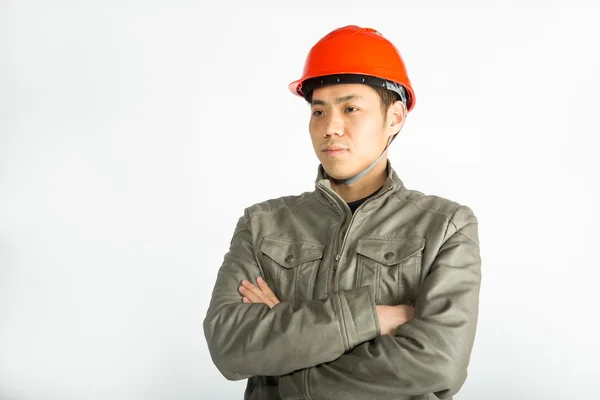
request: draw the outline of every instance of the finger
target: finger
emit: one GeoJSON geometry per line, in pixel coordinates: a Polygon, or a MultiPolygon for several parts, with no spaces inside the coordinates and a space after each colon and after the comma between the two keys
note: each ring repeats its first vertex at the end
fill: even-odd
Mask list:
{"type": "Polygon", "coordinates": [[[265,296],[266,297],[262,290],[257,286],[251,282],[250,282],[246,280],[242,280],[242,285],[248,290],[260,298],[264,300],[265,296]]]}
{"type": "Polygon", "coordinates": [[[260,277],[258,277],[257,280],[258,286],[264,294],[265,302],[271,309],[275,305],[279,303],[278,299],[271,290],[266,282],[260,277]]]}
{"type": "Polygon", "coordinates": [[[242,302],[245,303],[251,303],[251,302],[247,297],[243,297],[242,302]]]}
{"type": "Polygon", "coordinates": [[[258,287],[252,283],[246,280],[242,280],[242,284],[245,291],[244,293],[249,299],[253,303],[263,303],[267,305],[271,308],[275,305],[273,301],[258,287]]]}
{"type": "Polygon", "coordinates": [[[253,303],[263,303],[267,305],[271,308],[276,304],[273,299],[272,299],[257,286],[246,280],[242,280],[242,284],[245,289],[253,294],[258,299],[250,298],[253,303]]]}
{"type": "Polygon", "coordinates": [[[268,285],[261,277],[258,277],[257,280],[259,287],[270,299],[272,302],[276,304],[280,302],[268,285]]]}
{"type": "Polygon", "coordinates": [[[272,308],[275,304],[274,300],[270,298],[267,293],[266,293],[259,287],[250,282],[245,280],[243,283],[246,288],[251,291],[257,296],[260,298],[261,302],[262,302],[272,308]]]}
{"type": "Polygon", "coordinates": [[[245,286],[241,286],[238,290],[244,296],[252,303],[262,303],[265,301],[262,301],[260,297],[256,295],[253,291],[249,289],[245,286]]]}

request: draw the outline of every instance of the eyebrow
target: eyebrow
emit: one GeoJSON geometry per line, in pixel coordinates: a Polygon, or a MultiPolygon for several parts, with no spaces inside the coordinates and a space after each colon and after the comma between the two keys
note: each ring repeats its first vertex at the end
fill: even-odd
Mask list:
{"type": "MultiPolygon", "coordinates": [[[[363,97],[355,94],[350,94],[345,96],[339,97],[335,99],[335,104],[339,104],[345,102],[349,100],[358,99],[363,99],[363,97]]],[[[313,99],[313,100],[310,105],[328,105],[326,104],[328,103],[323,100],[317,99],[313,99]]]]}

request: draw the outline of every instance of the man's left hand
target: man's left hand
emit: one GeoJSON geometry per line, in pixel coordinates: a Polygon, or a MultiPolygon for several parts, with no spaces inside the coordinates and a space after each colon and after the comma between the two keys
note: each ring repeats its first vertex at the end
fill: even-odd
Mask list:
{"type": "Polygon", "coordinates": [[[260,277],[256,279],[258,286],[247,280],[242,280],[242,285],[238,289],[243,297],[242,302],[250,304],[262,303],[267,305],[272,308],[281,301],[277,298],[274,294],[265,281],[260,277]]]}

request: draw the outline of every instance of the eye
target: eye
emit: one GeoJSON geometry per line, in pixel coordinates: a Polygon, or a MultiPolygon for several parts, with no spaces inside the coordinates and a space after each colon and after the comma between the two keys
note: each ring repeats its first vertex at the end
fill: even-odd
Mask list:
{"type": "Polygon", "coordinates": [[[324,113],[320,110],[316,110],[312,112],[312,115],[315,116],[320,116],[324,113]]]}
{"type": "Polygon", "coordinates": [[[358,109],[354,107],[347,107],[345,110],[345,112],[348,112],[357,111],[358,109]]]}

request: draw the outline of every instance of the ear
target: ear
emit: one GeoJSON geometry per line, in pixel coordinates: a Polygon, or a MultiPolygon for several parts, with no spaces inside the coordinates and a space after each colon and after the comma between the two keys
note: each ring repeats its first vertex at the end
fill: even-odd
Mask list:
{"type": "Polygon", "coordinates": [[[389,130],[391,131],[393,135],[399,132],[404,124],[407,110],[402,101],[398,100],[391,105],[388,109],[387,116],[389,130]]]}

